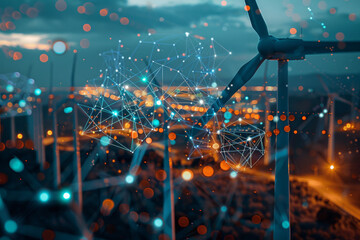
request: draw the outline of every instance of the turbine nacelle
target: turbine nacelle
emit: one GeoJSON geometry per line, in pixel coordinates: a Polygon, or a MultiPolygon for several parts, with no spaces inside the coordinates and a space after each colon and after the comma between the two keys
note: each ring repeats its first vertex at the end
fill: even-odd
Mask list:
{"type": "Polygon", "coordinates": [[[258,50],[261,55],[266,59],[271,60],[304,60],[305,56],[303,44],[303,40],[299,39],[277,38],[272,36],[268,36],[268,37],[260,39],[258,46],[258,50]]]}

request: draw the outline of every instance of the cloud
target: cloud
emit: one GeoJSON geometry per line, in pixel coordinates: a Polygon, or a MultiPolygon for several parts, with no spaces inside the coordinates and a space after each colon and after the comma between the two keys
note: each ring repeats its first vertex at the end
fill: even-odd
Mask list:
{"type": "Polygon", "coordinates": [[[19,47],[24,49],[35,50],[46,50],[46,51],[50,49],[50,45],[45,41],[49,38],[47,34],[34,35],[36,34],[28,34],[16,33],[6,34],[0,33],[0,47],[19,47]]]}

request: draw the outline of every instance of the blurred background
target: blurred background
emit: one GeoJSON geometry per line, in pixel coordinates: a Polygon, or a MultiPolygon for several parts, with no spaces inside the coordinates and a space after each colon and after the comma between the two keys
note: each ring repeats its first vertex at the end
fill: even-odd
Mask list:
{"type": "MultiPolygon", "coordinates": [[[[116,0],[71,1],[67,0],[27,0],[21,1],[1,0],[0,8],[0,173],[0,239],[170,239],[164,215],[174,213],[174,238],[183,239],[272,239],[273,223],[275,137],[278,133],[276,122],[283,121],[276,111],[277,93],[277,62],[271,61],[262,65],[251,81],[237,93],[209,126],[213,133],[219,128],[227,133],[217,138],[207,132],[195,141],[189,141],[189,130],[194,118],[201,116],[242,66],[257,54],[258,36],[251,26],[243,0],[116,0]],[[201,57],[211,59],[199,68],[212,71],[209,83],[191,73],[196,67],[173,62],[167,67],[187,71],[189,82],[172,81],[173,75],[159,75],[159,68],[151,67],[171,100],[160,102],[179,110],[175,118],[185,119],[177,129],[173,124],[168,135],[173,166],[171,175],[164,162],[164,111],[156,103],[157,89],[143,93],[144,83],[153,75],[145,60],[161,60],[166,56],[188,60],[187,50],[196,52],[196,47],[188,47],[188,36],[192,46],[205,46],[210,52],[203,51],[201,57]],[[258,133],[250,159],[239,151],[231,152],[228,147],[241,146],[242,140],[232,136],[230,125],[239,118],[245,119],[246,132],[258,133]],[[103,74],[123,60],[126,65],[129,93],[104,82],[103,74]],[[140,124],[126,117],[131,110],[121,111],[130,105],[143,114],[140,124]],[[172,180],[173,208],[166,206],[169,176],[172,180]],[[241,168],[228,163],[230,157],[241,162],[241,168]],[[149,117],[158,116],[158,122],[146,122],[149,117]],[[120,116],[132,124],[112,120],[120,116]],[[146,94],[152,95],[151,99],[143,100],[146,94]],[[123,95],[127,95],[125,101],[117,99],[123,95]],[[142,132],[134,127],[141,125],[142,132]]],[[[290,125],[288,131],[290,135],[291,221],[292,239],[360,239],[360,233],[360,155],[359,151],[360,121],[360,53],[310,55],[303,61],[289,61],[290,125]]],[[[257,0],[271,34],[277,37],[301,39],[311,41],[360,41],[360,2],[356,0],[275,0],[271,1],[257,0]]]]}

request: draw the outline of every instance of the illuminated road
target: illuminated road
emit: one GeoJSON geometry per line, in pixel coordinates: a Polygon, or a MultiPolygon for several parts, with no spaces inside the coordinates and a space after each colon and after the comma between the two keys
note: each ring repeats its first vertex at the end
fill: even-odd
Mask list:
{"type": "MultiPolygon", "coordinates": [[[[318,177],[310,176],[290,176],[290,180],[296,180],[300,182],[306,182],[309,186],[315,190],[324,197],[326,198],[336,205],[344,211],[351,215],[360,220],[360,187],[357,185],[346,185],[339,181],[336,183],[335,179],[331,182],[318,177]]],[[[261,172],[253,169],[246,169],[246,172],[259,176],[265,177],[269,179],[274,180],[274,174],[261,172]]]]}
{"type": "Polygon", "coordinates": [[[305,176],[301,177],[292,177],[295,179],[308,183],[310,187],[311,187],[330,200],[339,207],[351,215],[355,217],[360,220],[360,208],[356,206],[360,206],[360,192],[359,186],[355,185],[352,186],[340,183],[340,182],[336,183],[328,181],[318,178],[311,176],[305,176]]]}

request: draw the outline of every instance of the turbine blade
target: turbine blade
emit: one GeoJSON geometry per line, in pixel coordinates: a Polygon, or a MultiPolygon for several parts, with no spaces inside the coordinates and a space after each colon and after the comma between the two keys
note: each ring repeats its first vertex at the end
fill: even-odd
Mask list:
{"type": "Polygon", "coordinates": [[[351,106],[353,105],[353,103],[339,96],[335,96],[335,100],[342,102],[351,106]]]}
{"type": "Polygon", "coordinates": [[[221,95],[202,117],[199,119],[198,124],[201,128],[207,124],[210,119],[214,117],[214,113],[218,112],[235,93],[251,79],[263,62],[264,58],[259,54],[243,66],[240,69],[232,80],[228,85],[223,91],[221,95]]]}
{"type": "Polygon", "coordinates": [[[328,95],[330,95],[331,94],[329,89],[325,82],[323,80],[321,76],[319,75],[318,74],[318,78],[322,86],[328,95]]]}
{"type": "Polygon", "coordinates": [[[259,8],[256,2],[256,0],[245,0],[245,2],[247,6],[245,7],[248,12],[252,26],[254,29],[258,34],[260,38],[264,38],[269,36],[268,30],[265,22],[262,16],[259,8]]]}
{"type": "Polygon", "coordinates": [[[359,41],[355,42],[320,42],[308,41],[304,41],[303,44],[305,56],[306,55],[314,54],[331,53],[352,52],[360,52],[360,43],[359,41]]]}

